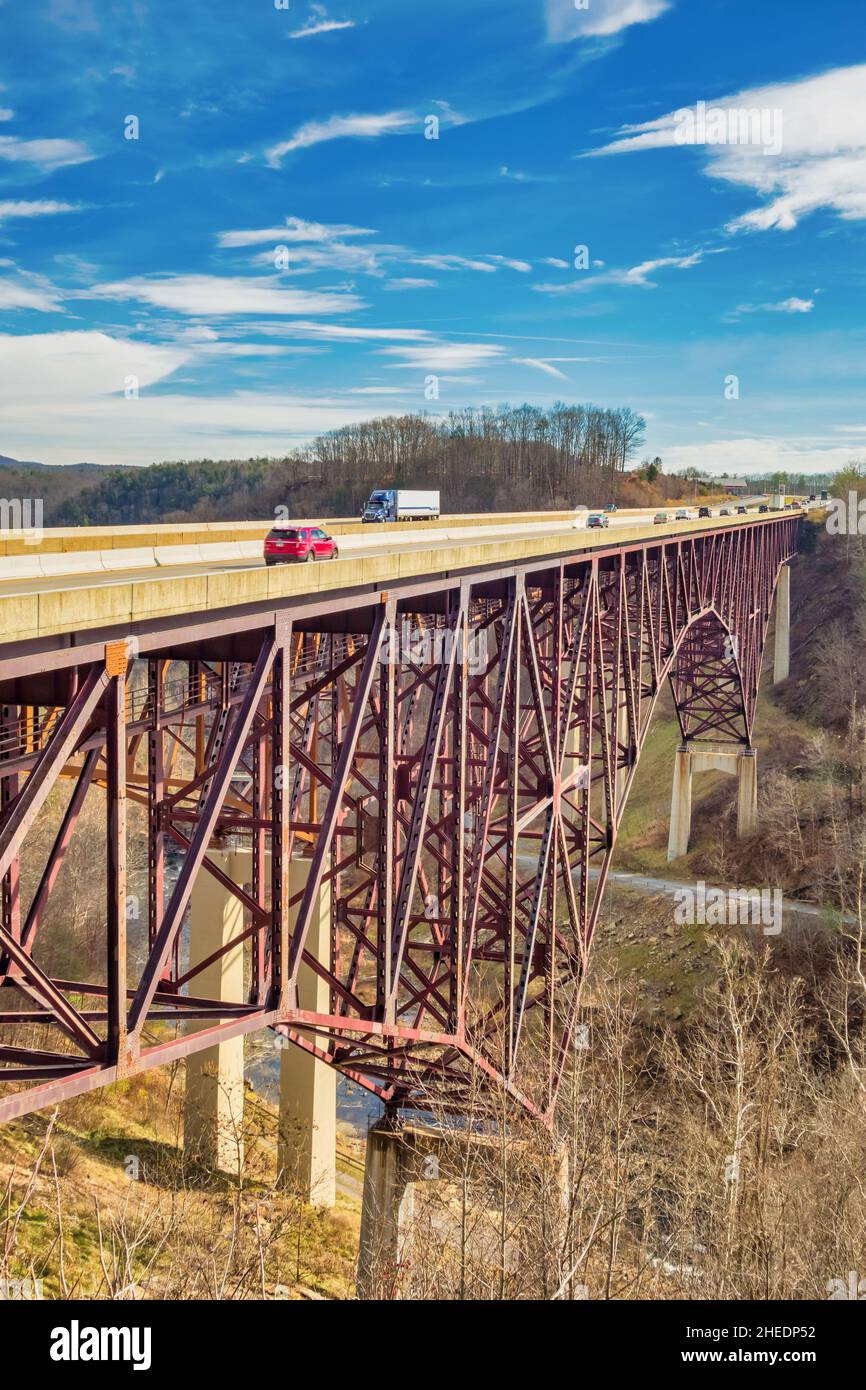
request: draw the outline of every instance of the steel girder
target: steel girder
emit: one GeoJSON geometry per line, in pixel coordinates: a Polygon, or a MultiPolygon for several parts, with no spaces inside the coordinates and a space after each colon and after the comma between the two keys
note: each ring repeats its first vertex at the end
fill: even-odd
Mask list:
{"type": "Polygon", "coordinates": [[[799,519],[787,517],[409,583],[381,592],[338,594],[283,606],[139,627],[134,645],[116,635],[80,634],[76,645],[18,653],[0,647],[0,876],[0,1119],[10,1118],[262,1027],[273,1027],[394,1105],[466,1105],[482,1078],[541,1116],[550,1116],[568,1053],[589,949],[623,812],[657,698],[669,677],[683,737],[750,745],[765,642],[778,572],[796,551],[799,519]],[[105,923],[97,979],[61,979],[52,947],[58,879],[84,803],[105,796],[105,923]],[[244,906],[243,944],[249,985],[245,1001],[229,1004],[196,994],[196,977],[206,962],[189,963],[185,931],[186,909],[199,874],[212,873],[244,906]],[[306,946],[321,884],[331,884],[330,959],[316,960],[306,946]],[[143,920],[129,919],[129,834],[147,842],[143,920]],[[298,972],[304,962],[329,984],[330,1012],[316,1015],[298,1007],[298,972]],[[212,851],[229,843],[252,849],[252,884],[228,881],[212,851]],[[309,860],[305,890],[290,898],[288,867],[292,856],[309,860]],[[36,831],[51,817],[55,823],[35,875],[36,831]],[[21,862],[37,887],[22,904],[21,862]],[[165,867],[172,854],[178,870],[171,888],[165,867]]]}

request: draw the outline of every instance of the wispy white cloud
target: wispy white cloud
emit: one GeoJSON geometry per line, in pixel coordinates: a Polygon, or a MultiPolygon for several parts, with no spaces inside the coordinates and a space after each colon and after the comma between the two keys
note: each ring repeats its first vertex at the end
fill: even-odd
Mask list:
{"type": "Polygon", "coordinates": [[[49,200],[37,200],[33,201],[19,200],[0,200],[0,221],[15,218],[30,218],[71,212],[80,210],[81,205],[49,200]]]}
{"type": "Polygon", "coordinates": [[[0,107],[0,122],[6,122],[12,120],[14,117],[14,111],[10,108],[0,107]]]}
{"type": "Polygon", "coordinates": [[[61,167],[87,162],[95,157],[82,142],[65,139],[34,139],[28,140],[13,136],[0,136],[0,159],[12,162],[33,164],[48,172],[61,167]]]}
{"type": "Polygon", "coordinates": [[[502,357],[504,351],[501,347],[487,343],[469,343],[454,344],[433,342],[428,345],[416,347],[395,347],[379,349],[380,355],[400,357],[401,361],[390,364],[394,367],[437,372],[454,371],[486,365],[502,357]]]}
{"type": "Polygon", "coordinates": [[[266,154],[269,163],[276,167],[285,155],[296,150],[308,148],[324,142],[346,138],[377,138],[382,135],[398,133],[417,123],[417,115],[407,111],[396,111],[374,115],[355,114],[343,116],[334,116],[322,121],[312,120],[299,127],[291,137],[267,149],[266,154]]]}
{"type": "Polygon", "coordinates": [[[397,277],[386,282],[382,288],[386,291],[395,291],[434,288],[438,287],[438,282],[434,280],[412,277],[397,277]]]}
{"type": "Polygon", "coordinates": [[[385,264],[406,254],[403,247],[369,244],[345,244],[336,240],[315,245],[303,245],[293,246],[288,257],[288,265],[275,265],[275,247],[260,253],[254,258],[254,263],[284,271],[290,274],[306,274],[318,270],[346,270],[381,277],[386,273],[385,264]]]}
{"type": "Polygon", "coordinates": [[[218,245],[224,248],[235,248],[268,243],[318,243],[353,237],[374,235],[372,229],[343,224],[330,225],[308,221],[295,216],[286,217],[285,225],[254,229],[225,231],[218,234],[218,245]]]}
{"type": "MultiPolygon", "coordinates": [[[[730,221],[729,230],[791,230],[801,218],[823,207],[848,220],[866,220],[866,102],[862,99],[866,83],[866,64],[830,70],[818,76],[756,88],[707,102],[714,111],[779,113],[780,150],[774,152],[761,142],[701,145],[710,176],[753,190],[762,200],[759,206],[730,221]]],[[[684,139],[683,108],[641,124],[623,126],[613,141],[590,154],[597,156],[693,144],[684,139]]]]}
{"type": "Polygon", "coordinates": [[[460,255],[452,254],[443,254],[424,256],[411,256],[407,258],[411,264],[424,266],[441,271],[469,270],[487,273],[494,273],[497,267],[487,261],[468,258],[460,255]]]}
{"type": "Polygon", "coordinates": [[[529,273],[532,269],[532,265],[526,261],[514,259],[500,255],[490,255],[488,259],[507,268],[523,273],[529,273]]]}
{"type": "Polygon", "coordinates": [[[355,21],[351,20],[338,21],[329,18],[324,6],[319,4],[312,4],[311,9],[311,16],[302,27],[290,32],[289,37],[294,40],[355,27],[355,21]]]}
{"type": "Polygon", "coordinates": [[[440,109],[446,119],[451,125],[458,126],[470,123],[470,117],[463,115],[455,110],[447,100],[434,100],[432,104],[440,109]]]}
{"type": "MultiPolygon", "coordinates": [[[[528,274],[532,269],[531,262],[493,253],[486,253],[476,258],[452,253],[421,255],[402,245],[365,242],[359,245],[345,245],[347,238],[365,238],[375,234],[373,229],[349,225],[312,223],[291,216],[283,226],[224,231],[218,234],[218,245],[224,249],[236,249],[267,244],[269,248],[253,259],[256,265],[274,267],[274,251],[279,246],[289,246],[288,265],[275,267],[296,274],[322,269],[335,269],[356,271],[380,277],[384,276],[389,265],[399,262],[445,271],[464,271],[492,273],[501,267],[528,274]]],[[[406,277],[389,282],[395,287],[424,288],[436,283],[428,279],[406,277]]]]}
{"type": "Polygon", "coordinates": [[[815,302],[814,298],[805,299],[793,296],[781,301],[752,304],[747,303],[739,305],[729,314],[725,316],[728,321],[732,321],[743,315],[761,312],[779,313],[787,315],[808,314],[813,310],[815,302]]]}
{"type": "MultiPolygon", "coordinates": [[[[57,290],[47,279],[38,275],[21,272],[15,275],[0,278],[0,310],[8,310],[21,309],[42,312],[53,312],[62,311],[62,304],[57,290]]],[[[5,266],[11,263],[3,262],[5,266]]]]}
{"type": "Polygon", "coordinates": [[[705,252],[699,250],[686,256],[657,258],[645,261],[631,268],[604,270],[594,275],[588,275],[584,272],[576,272],[573,279],[559,283],[534,285],[534,289],[539,292],[555,296],[563,296],[588,291],[599,285],[613,285],[629,287],[657,288],[657,281],[652,278],[658,271],[671,268],[683,270],[691,268],[701,263],[705,252]]]}
{"type": "Polygon", "coordinates": [[[332,314],[346,312],[364,307],[362,300],[350,293],[285,289],[274,279],[243,277],[226,277],[202,275],[178,275],[166,277],[141,277],[96,286],[90,293],[93,297],[146,302],[155,307],[191,315],[214,316],[242,314],[332,314]]]}
{"type": "Polygon", "coordinates": [[[569,378],[557,367],[550,362],[544,359],[532,358],[522,358],[516,357],[511,359],[512,363],[516,365],[522,365],[534,368],[550,376],[565,381],[569,378]]]}
{"type": "Polygon", "coordinates": [[[545,0],[545,8],[548,37],[553,42],[568,42],[582,38],[613,36],[632,25],[649,22],[664,14],[671,6],[671,0],[591,0],[582,8],[577,7],[574,0],[545,0]]]}
{"type": "Polygon", "coordinates": [[[389,386],[372,386],[351,388],[349,393],[350,395],[371,396],[383,396],[392,397],[408,390],[414,391],[415,387],[411,386],[402,388],[398,385],[393,385],[389,386]]]}
{"type": "Polygon", "coordinates": [[[432,335],[429,330],[420,328],[406,328],[366,327],[320,323],[314,321],[294,320],[287,323],[255,323],[246,325],[247,330],[283,337],[297,337],[314,341],[339,342],[367,342],[386,341],[411,343],[432,340],[432,335]]]}

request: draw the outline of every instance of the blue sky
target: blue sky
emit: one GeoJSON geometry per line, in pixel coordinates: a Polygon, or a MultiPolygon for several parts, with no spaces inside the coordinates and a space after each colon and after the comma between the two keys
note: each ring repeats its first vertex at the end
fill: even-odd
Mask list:
{"type": "Polygon", "coordinates": [[[861,0],[827,0],[819,7],[774,0],[498,0],[350,0],[182,4],[169,0],[0,0],[0,453],[49,462],[145,463],[165,459],[280,454],[330,427],[382,413],[559,400],[630,406],[647,416],[646,453],[718,472],[836,467],[866,455],[866,31],[861,0]],[[701,102],[709,114],[705,129],[688,122],[701,102]],[[732,119],[738,111],[759,113],[741,129],[732,119]]]}

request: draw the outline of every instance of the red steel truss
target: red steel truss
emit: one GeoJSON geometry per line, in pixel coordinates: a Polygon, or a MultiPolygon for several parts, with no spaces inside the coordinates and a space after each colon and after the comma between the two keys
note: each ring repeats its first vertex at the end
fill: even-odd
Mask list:
{"type": "Polygon", "coordinates": [[[797,550],[799,518],[771,517],[731,527],[410,580],[379,590],[342,591],[139,624],[133,633],[91,632],[0,650],[0,886],[0,1119],[10,1118],[264,1026],[281,1031],[393,1105],[424,1105],[434,1096],[458,1110],[482,1076],[540,1115],[550,1115],[572,1039],[582,979],[624,808],[658,694],[669,677],[683,736],[750,746],[765,641],[778,572],[797,550]],[[105,922],[92,979],[66,980],[57,966],[58,880],[84,804],[104,796],[105,853],[92,872],[104,880],[105,922]],[[243,903],[243,940],[249,986],[244,1002],[228,1003],[198,996],[184,922],[197,875],[211,873],[243,903]],[[330,959],[318,961],[306,948],[321,883],[331,883],[330,959]],[[252,882],[241,886],[227,879],[212,851],[228,844],[252,849],[252,882]],[[303,962],[330,986],[328,1013],[299,1008],[298,977],[303,962]],[[291,899],[288,868],[292,856],[308,859],[306,888],[291,899]]]}

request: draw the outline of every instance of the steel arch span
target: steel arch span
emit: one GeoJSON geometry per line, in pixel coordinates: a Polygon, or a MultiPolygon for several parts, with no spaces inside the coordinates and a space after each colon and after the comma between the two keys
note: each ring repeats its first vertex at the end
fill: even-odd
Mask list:
{"type": "Polygon", "coordinates": [[[10,1118],[262,1027],[275,1028],[396,1106],[441,1102],[459,1111],[481,1075],[542,1117],[551,1115],[570,1045],[578,994],[625,806],[657,697],[669,678],[683,737],[750,747],[765,643],[778,573],[797,551],[799,517],[776,516],[734,526],[405,581],[381,591],[345,591],[138,625],[134,634],[88,633],[42,650],[0,648],[0,882],[0,1119],[10,1118]],[[57,962],[58,881],[85,802],[104,797],[104,912],[90,979],[64,979],[57,962]],[[243,906],[243,927],[216,955],[244,947],[246,998],[228,1004],[197,993],[197,975],[212,960],[190,963],[185,921],[197,877],[212,874],[243,906]],[[314,957],[307,940],[323,883],[331,888],[329,958],[314,957]],[[297,988],[302,964],[328,984],[328,1012],[304,1011],[297,988]],[[229,881],[213,851],[230,844],[251,850],[251,882],[229,881]],[[133,830],[146,851],[146,872],[137,877],[126,861],[133,830]],[[306,886],[290,895],[289,862],[307,860],[306,886]],[[128,912],[130,897],[143,900],[139,921],[128,912]]]}

